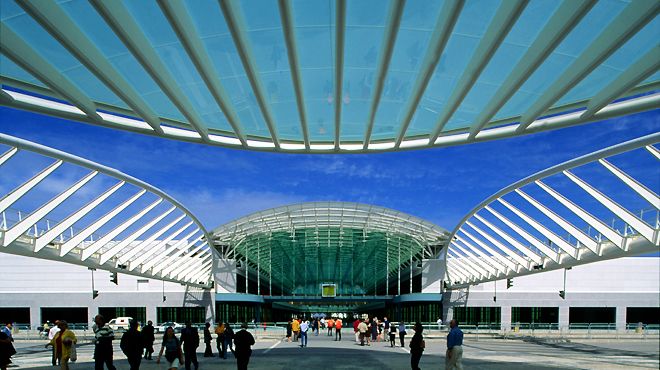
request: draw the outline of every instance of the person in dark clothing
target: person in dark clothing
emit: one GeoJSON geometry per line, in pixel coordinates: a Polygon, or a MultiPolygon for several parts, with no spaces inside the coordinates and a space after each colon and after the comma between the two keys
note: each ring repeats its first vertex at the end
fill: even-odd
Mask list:
{"type": "Polygon", "coordinates": [[[241,330],[234,334],[234,343],[236,348],[234,354],[237,360],[237,366],[238,370],[247,370],[248,368],[249,360],[252,353],[251,346],[255,344],[255,340],[251,333],[247,332],[247,323],[243,323],[241,326],[241,330]]]}
{"type": "Polygon", "coordinates": [[[196,352],[199,345],[199,337],[197,329],[193,327],[191,321],[187,321],[186,326],[181,332],[180,341],[183,346],[183,349],[185,361],[185,366],[186,370],[190,370],[191,361],[194,366],[195,370],[199,368],[196,352]]]}
{"type": "Polygon", "coordinates": [[[114,339],[114,333],[111,328],[106,325],[106,321],[102,315],[97,315],[94,320],[95,322],[94,332],[95,336],[95,347],[94,352],[95,370],[103,370],[105,364],[109,370],[117,370],[113,364],[113,347],[112,342],[114,339]]]}
{"type": "Polygon", "coordinates": [[[204,336],[205,350],[204,357],[213,357],[212,347],[211,349],[212,336],[210,330],[210,323],[206,322],[204,332],[204,336]]]}
{"type": "Polygon", "coordinates": [[[390,327],[389,332],[389,338],[391,347],[393,347],[397,344],[395,344],[397,329],[395,325],[393,323],[390,327]]]}
{"type": "Polygon", "coordinates": [[[411,370],[420,370],[419,365],[420,360],[425,347],[425,342],[422,335],[423,328],[420,322],[417,322],[414,327],[415,334],[413,336],[409,344],[411,356],[411,370]]]}
{"type": "Polygon", "coordinates": [[[154,329],[153,324],[150,319],[147,324],[142,329],[143,346],[145,351],[144,354],[144,358],[148,360],[152,360],[152,355],[154,351],[153,344],[155,340],[154,329]]]}
{"type": "Polygon", "coordinates": [[[137,330],[138,326],[138,322],[135,320],[131,320],[129,324],[129,330],[124,333],[121,338],[120,345],[121,350],[126,356],[131,370],[137,370],[139,369],[142,357],[142,352],[143,342],[142,333],[137,330]]]}
{"type": "Polygon", "coordinates": [[[234,335],[234,331],[233,330],[228,322],[227,322],[223,325],[225,325],[225,332],[223,345],[224,351],[223,355],[225,359],[227,355],[227,350],[232,351],[230,352],[234,353],[233,342],[234,335]]]}

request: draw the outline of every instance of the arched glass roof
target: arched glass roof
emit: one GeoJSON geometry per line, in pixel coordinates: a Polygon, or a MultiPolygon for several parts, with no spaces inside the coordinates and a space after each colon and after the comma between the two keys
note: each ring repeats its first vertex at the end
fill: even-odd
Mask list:
{"type": "Polygon", "coordinates": [[[307,0],[65,1],[6,0],[1,2],[0,104],[105,126],[187,141],[255,150],[306,152],[368,152],[451,145],[514,136],[593,121],[659,107],[659,2],[655,1],[450,0],[446,1],[360,0],[307,0]]]}
{"type": "Polygon", "coordinates": [[[364,295],[387,295],[401,293],[401,285],[412,286],[412,274],[418,275],[422,259],[436,259],[447,242],[448,232],[433,224],[413,216],[382,207],[346,202],[313,202],[280,207],[252,214],[217,228],[212,233],[215,246],[222,257],[237,261],[247,286],[253,281],[251,290],[259,294],[266,292],[271,295],[319,295],[321,283],[335,283],[337,295],[347,296],[364,295]]]}

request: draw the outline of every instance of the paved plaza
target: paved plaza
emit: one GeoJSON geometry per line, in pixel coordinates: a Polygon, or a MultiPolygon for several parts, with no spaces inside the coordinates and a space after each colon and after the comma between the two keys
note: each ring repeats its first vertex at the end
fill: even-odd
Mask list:
{"type": "MultiPolygon", "coordinates": [[[[659,365],[659,342],[657,338],[644,340],[587,340],[557,341],[510,339],[479,339],[466,337],[464,348],[464,364],[467,369],[657,369],[659,365]]],[[[300,348],[297,343],[271,339],[258,340],[250,364],[250,369],[290,369],[300,367],[314,369],[410,369],[408,350],[400,347],[393,348],[382,342],[363,347],[350,340],[355,337],[347,333],[341,342],[336,342],[324,335],[310,336],[307,348],[300,348]]],[[[49,365],[51,352],[34,341],[16,343],[19,354],[14,357],[14,365],[9,369],[54,369],[49,365]]],[[[443,369],[444,363],[445,339],[426,339],[427,347],[420,364],[421,369],[443,369]]],[[[236,368],[235,360],[230,356],[227,360],[203,357],[203,346],[198,354],[201,368],[229,369],[236,368]]],[[[79,361],[71,366],[72,370],[93,369],[92,345],[81,345],[79,349],[79,361]]],[[[115,364],[119,370],[130,368],[115,343],[115,364]]],[[[165,364],[156,365],[154,361],[142,361],[142,369],[165,369],[165,364]]]]}

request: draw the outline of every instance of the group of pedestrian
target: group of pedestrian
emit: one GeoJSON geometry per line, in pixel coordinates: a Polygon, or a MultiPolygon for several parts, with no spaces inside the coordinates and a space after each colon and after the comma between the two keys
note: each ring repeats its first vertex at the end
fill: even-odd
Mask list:
{"type": "MultiPolygon", "coordinates": [[[[215,329],[216,339],[216,347],[218,351],[220,358],[225,359],[227,358],[227,350],[231,351],[235,357],[235,352],[233,347],[233,343],[235,334],[229,323],[225,322],[220,322],[215,329]]],[[[210,347],[211,338],[210,329],[207,336],[206,330],[205,333],[205,341],[207,344],[207,348],[205,352],[205,357],[213,357],[210,347]]],[[[211,325],[207,323],[209,329],[211,325]]]]}

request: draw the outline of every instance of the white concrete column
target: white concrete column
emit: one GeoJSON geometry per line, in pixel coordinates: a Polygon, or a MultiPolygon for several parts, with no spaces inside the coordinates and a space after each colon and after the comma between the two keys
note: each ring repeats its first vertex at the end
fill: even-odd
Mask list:
{"type": "Polygon", "coordinates": [[[43,323],[41,320],[41,310],[39,306],[37,305],[32,305],[30,308],[30,324],[32,329],[35,329],[43,323]]]}
{"type": "Polygon", "coordinates": [[[501,330],[504,331],[508,331],[511,329],[512,311],[510,306],[502,306],[501,309],[501,330]]]}
{"type": "Polygon", "coordinates": [[[569,326],[569,306],[560,306],[559,309],[559,318],[558,316],[559,324],[559,328],[561,332],[567,331],[569,326]]]}
{"type": "Polygon", "coordinates": [[[453,307],[451,306],[447,306],[446,304],[443,309],[443,319],[445,323],[447,323],[451,320],[453,319],[453,307]]]}
{"type": "Polygon", "coordinates": [[[621,332],[625,331],[626,327],[627,316],[626,315],[626,307],[624,306],[620,306],[616,307],[616,330],[621,332]]]}
{"type": "Polygon", "coordinates": [[[146,308],[146,319],[147,321],[151,320],[154,324],[154,326],[158,323],[157,320],[157,306],[155,305],[148,305],[146,308]]]}

